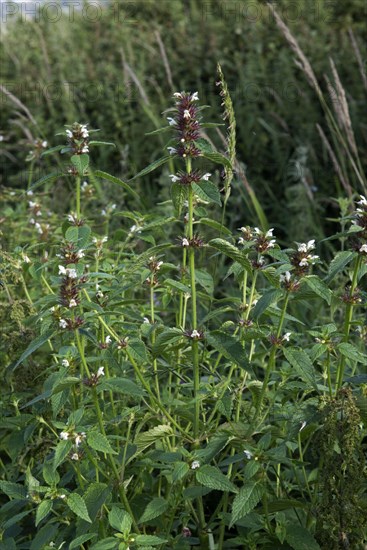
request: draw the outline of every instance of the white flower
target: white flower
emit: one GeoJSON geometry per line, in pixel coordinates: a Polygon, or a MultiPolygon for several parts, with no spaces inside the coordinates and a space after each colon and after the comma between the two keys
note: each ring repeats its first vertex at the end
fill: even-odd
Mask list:
{"type": "Polygon", "coordinates": [[[59,324],[60,328],[65,329],[66,329],[68,325],[65,319],[60,319],[59,324]]]}
{"type": "Polygon", "coordinates": [[[55,306],[53,306],[48,310],[52,313],[55,311],[55,306]]]}
{"type": "Polygon", "coordinates": [[[75,460],[75,461],[79,460],[79,454],[77,453],[73,453],[71,456],[71,460],[75,460]]]}
{"type": "Polygon", "coordinates": [[[189,246],[189,242],[187,238],[183,238],[181,242],[181,244],[183,247],[187,247],[189,246]]]}
{"type": "Polygon", "coordinates": [[[87,125],[82,125],[80,129],[82,137],[85,138],[89,137],[89,133],[87,127],[87,125]]]}
{"type": "Polygon", "coordinates": [[[183,117],[186,119],[190,119],[191,117],[189,110],[185,109],[184,112],[183,117]]]}
{"type": "Polygon", "coordinates": [[[210,173],[205,173],[202,177],[201,179],[207,181],[208,181],[212,174],[210,173]]]}
{"type": "Polygon", "coordinates": [[[28,204],[29,208],[33,208],[38,205],[36,204],[38,203],[31,201],[29,201],[28,204]]]}
{"type": "Polygon", "coordinates": [[[75,440],[75,445],[78,447],[86,436],[85,432],[81,432],[81,433],[76,435],[75,440]]]}
{"type": "Polygon", "coordinates": [[[291,334],[292,333],[288,332],[286,333],[285,333],[283,337],[283,341],[287,341],[288,342],[290,338],[291,334]]]}
{"type": "Polygon", "coordinates": [[[45,139],[41,144],[43,148],[46,148],[48,145],[48,143],[45,139]]]}
{"type": "Polygon", "coordinates": [[[173,95],[173,97],[180,99],[183,97],[184,92],[175,92],[173,95]]]}
{"type": "Polygon", "coordinates": [[[362,195],[360,195],[360,201],[359,201],[356,203],[362,206],[367,206],[367,201],[366,197],[365,197],[362,195]]]}
{"type": "Polygon", "coordinates": [[[4,135],[0,135],[0,142],[4,141],[5,137],[4,139],[4,135]]]}
{"type": "Polygon", "coordinates": [[[238,241],[238,244],[244,244],[245,242],[243,238],[241,236],[238,241]]]}
{"type": "Polygon", "coordinates": [[[191,99],[193,100],[191,101],[198,101],[199,99],[198,92],[194,92],[192,95],[191,99]]]}
{"type": "Polygon", "coordinates": [[[79,250],[76,255],[78,256],[76,257],[80,259],[82,258],[86,255],[85,254],[83,250],[79,250]]]}
{"type": "Polygon", "coordinates": [[[302,421],[301,426],[299,430],[300,433],[302,430],[303,430],[307,423],[306,421],[302,421]]]}
{"type": "Polygon", "coordinates": [[[100,366],[97,372],[97,377],[100,377],[105,375],[104,369],[103,365],[101,368],[100,366]]]}
{"type": "Polygon", "coordinates": [[[173,155],[177,153],[177,152],[176,148],[172,147],[167,147],[167,151],[168,150],[170,155],[173,155]]]}
{"type": "Polygon", "coordinates": [[[75,220],[75,218],[74,214],[68,214],[67,217],[68,221],[72,222],[72,224],[75,220]]]}
{"type": "Polygon", "coordinates": [[[96,293],[96,297],[100,299],[103,298],[104,295],[102,291],[98,290],[96,293]]]}
{"type": "Polygon", "coordinates": [[[67,274],[69,278],[76,279],[77,277],[77,273],[75,269],[69,268],[65,271],[67,271],[67,274]]]}
{"type": "Polygon", "coordinates": [[[194,460],[191,465],[191,469],[194,470],[199,468],[200,466],[200,462],[198,460],[194,460]]]}
{"type": "Polygon", "coordinates": [[[65,267],[61,265],[58,266],[59,274],[60,275],[66,275],[67,273],[67,271],[65,267]]]}
{"type": "Polygon", "coordinates": [[[257,227],[254,228],[254,233],[260,235],[262,233],[260,229],[257,227]]]}
{"type": "Polygon", "coordinates": [[[66,133],[67,137],[72,138],[73,136],[73,132],[71,130],[67,129],[66,128],[66,133]]]}
{"type": "Polygon", "coordinates": [[[274,228],[272,228],[268,230],[265,236],[266,237],[272,237],[273,235],[274,228]]]}
{"type": "Polygon", "coordinates": [[[30,259],[27,255],[23,254],[22,257],[23,255],[23,262],[26,263],[30,263],[31,260],[30,259]]]}
{"type": "Polygon", "coordinates": [[[83,153],[87,153],[89,152],[89,148],[86,144],[85,147],[84,145],[81,151],[83,153]]]}
{"type": "Polygon", "coordinates": [[[66,495],[65,494],[61,494],[60,493],[59,498],[64,499],[66,498],[66,495]]]}
{"type": "Polygon", "coordinates": [[[33,196],[33,191],[32,190],[28,190],[26,194],[28,195],[26,196],[33,196]]]}
{"type": "Polygon", "coordinates": [[[110,335],[107,335],[105,339],[105,344],[107,344],[107,345],[111,343],[112,341],[112,339],[110,335]]]}
{"type": "Polygon", "coordinates": [[[146,324],[150,324],[150,322],[148,318],[146,317],[143,318],[143,323],[146,324]]]}
{"type": "Polygon", "coordinates": [[[103,243],[107,242],[108,238],[108,236],[104,236],[101,241],[103,243]]]}
{"type": "Polygon", "coordinates": [[[174,126],[176,124],[176,120],[175,119],[171,117],[167,117],[167,121],[168,121],[170,126],[174,126]]]}
{"type": "Polygon", "coordinates": [[[277,240],[273,239],[271,240],[267,243],[267,247],[269,248],[273,248],[276,242],[276,241],[277,240]]]}
{"type": "Polygon", "coordinates": [[[251,460],[253,456],[253,453],[249,452],[251,451],[245,450],[243,451],[245,455],[248,460],[251,460]]]}
{"type": "Polygon", "coordinates": [[[88,182],[86,181],[84,181],[81,186],[81,188],[84,192],[88,186],[88,182]]]}
{"type": "Polygon", "coordinates": [[[291,273],[288,271],[286,271],[286,272],[280,275],[280,282],[285,282],[289,283],[289,282],[291,278],[291,273]]]}
{"type": "Polygon", "coordinates": [[[194,339],[195,338],[200,338],[201,336],[199,332],[195,329],[191,332],[190,337],[194,339]]]}
{"type": "Polygon", "coordinates": [[[305,267],[308,266],[308,260],[307,258],[303,258],[299,263],[300,268],[301,267],[305,267]]]}
{"type": "Polygon", "coordinates": [[[163,263],[163,261],[159,261],[156,266],[156,270],[159,271],[161,266],[163,263]]]}
{"type": "Polygon", "coordinates": [[[35,224],[35,222],[34,218],[31,218],[29,221],[30,224],[33,225],[35,224]]]}
{"type": "Polygon", "coordinates": [[[305,253],[315,248],[315,239],[311,240],[306,243],[297,243],[298,245],[298,251],[301,252],[305,253]]]}
{"type": "Polygon", "coordinates": [[[67,307],[72,308],[77,307],[78,304],[77,303],[75,299],[71,299],[69,303],[69,306],[67,307]]]}
{"type": "Polygon", "coordinates": [[[69,367],[69,361],[67,359],[63,359],[61,363],[63,365],[61,366],[68,367],[69,367]]]}
{"type": "Polygon", "coordinates": [[[172,183],[175,183],[181,179],[176,175],[172,174],[169,175],[169,176],[171,179],[172,183]]]}
{"type": "Polygon", "coordinates": [[[363,244],[359,249],[359,252],[366,253],[367,253],[367,244],[363,244]]]}
{"type": "Polygon", "coordinates": [[[69,438],[69,433],[64,431],[62,431],[59,436],[61,440],[68,440],[69,438]]]}

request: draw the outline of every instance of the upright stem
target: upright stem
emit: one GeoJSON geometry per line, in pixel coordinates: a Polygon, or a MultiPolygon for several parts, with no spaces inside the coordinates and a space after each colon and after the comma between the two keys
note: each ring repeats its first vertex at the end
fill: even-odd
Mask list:
{"type": "MultiPolygon", "coordinates": [[[[155,321],[155,317],[154,294],[154,274],[152,273],[150,280],[150,306],[151,322],[153,326],[151,336],[152,344],[154,347],[155,341],[155,326],[154,328],[155,321]]],[[[157,367],[157,361],[156,357],[153,361],[153,371],[155,380],[155,384],[156,392],[158,399],[160,399],[160,392],[158,376],[157,367]]]]}
{"type": "Polygon", "coordinates": [[[80,176],[77,176],[76,179],[76,214],[78,219],[80,218],[81,212],[81,180],[80,176]]]}

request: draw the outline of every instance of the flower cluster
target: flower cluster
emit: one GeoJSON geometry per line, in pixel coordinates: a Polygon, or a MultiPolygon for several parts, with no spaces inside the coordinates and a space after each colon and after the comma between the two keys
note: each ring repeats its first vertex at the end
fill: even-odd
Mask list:
{"type": "Polygon", "coordinates": [[[277,337],[276,335],[272,334],[269,336],[269,340],[272,345],[278,347],[284,345],[285,342],[289,342],[289,341],[291,334],[292,333],[288,332],[281,337],[277,337]]]}
{"type": "Polygon", "coordinates": [[[319,257],[310,253],[315,247],[315,240],[311,240],[306,243],[297,243],[297,250],[290,256],[290,261],[294,268],[295,274],[300,277],[302,277],[306,275],[311,265],[315,264],[319,257]]]}
{"type": "Polygon", "coordinates": [[[176,147],[168,147],[170,154],[179,156],[183,158],[200,156],[201,152],[196,143],[200,136],[199,108],[196,103],[199,100],[198,93],[176,92],[173,97],[177,100],[176,105],[174,110],[175,114],[174,118],[170,117],[168,119],[169,124],[177,131],[177,136],[178,142],[176,147]]]}
{"type": "Polygon", "coordinates": [[[72,451],[71,458],[73,460],[79,460],[81,456],[80,450],[80,446],[82,442],[86,439],[86,432],[62,431],[59,436],[61,440],[68,441],[73,441],[73,442],[75,449],[73,453],[72,451]]]}
{"type": "Polygon", "coordinates": [[[360,199],[357,203],[358,206],[355,212],[354,217],[352,224],[362,229],[357,233],[358,239],[354,239],[352,244],[352,248],[357,252],[367,258],[367,199],[361,194],[360,199]]]}
{"type": "MultiPolygon", "coordinates": [[[[61,253],[57,256],[64,261],[65,265],[76,264],[85,256],[84,249],[77,250],[74,243],[68,241],[61,249],[61,253]]],[[[63,266],[59,266],[59,274],[66,274],[67,270],[63,266]]],[[[74,271],[76,270],[71,270],[74,271]]]]}
{"type": "Polygon", "coordinates": [[[294,292],[298,291],[300,287],[300,283],[298,279],[292,276],[292,274],[290,271],[286,271],[286,272],[281,274],[280,277],[280,282],[287,292],[294,292]]]}
{"type": "Polygon", "coordinates": [[[193,183],[198,183],[201,181],[208,181],[211,176],[211,173],[203,173],[198,170],[194,170],[189,173],[187,173],[180,171],[176,174],[170,174],[169,176],[171,179],[172,183],[178,183],[187,186],[193,183]]]}
{"type": "Polygon", "coordinates": [[[81,155],[89,152],[89,132],[86,124],[80,124],[75,122],[72,126],[66,129],[66,135],[68,139],[68,145],[72,150],[73,154],[81,155]]]}
{"type": "Polygon", "coordinates": [[[204,241],[199,235],[195,235],[191,238],[185,237],[181,237],[178,239],[180,243],[180,247],[181,246],[185,248],[191,247],[196,248],[200,248],[204,246],[204,241]]]}
{"type": "Polygon", "coordinates": [[[83,384],[88,387],[95,387],[98,383],[100,378],[104,376],[105,376],[104,367],[99,367],[97,373],[95,373],[91,374],[89,378],[85,378],[83,381],[83,384]]]}
{"type": "Polygon", "coordinates": [[[188,338],[192,339],[193,340],[202,340],[204,339],[204,335],[203,331],[195,329],[191,330],[188,330],[184,332],[184,335],[188,338]]]}
{"type": "Polygon", "coordinates": [[[26,158],[26,162],[30,162],[40,158],[43,152],[47,147],[48,146],[48,142],[39,138],[37,138],[32,144],[33,148],[32,149],[28,154],[26,158]]]}
{"type": "Polygon", "coordinates": [[[66,268],[59,264],[59,275],[63,275],[60,287],[60,301],[61,305],[70,308],[78,307],[77,306],[80,302],[79,294],[78,277],[76,270],[73,268],[66,268]]]}

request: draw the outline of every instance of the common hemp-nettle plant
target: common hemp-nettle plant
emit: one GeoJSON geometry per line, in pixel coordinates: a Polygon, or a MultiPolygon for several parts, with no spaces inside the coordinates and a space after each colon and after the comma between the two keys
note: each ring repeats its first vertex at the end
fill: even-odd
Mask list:
{"type": "Polygon", "coordinates": [[[177,91],[167,112],[168,124],[150,134],[170,135],[165,154],[127,182],[93,167],[89,156],[93,146],[104,143],[91,140],[88,124],[73,123],[62,133],[67,142],[42,153],[63,155],[67,163],[57,161],[61,168],[31,185],[31,191],[58,180],[71,183],[75,205],[57,227],[50,228],[42,243],[48,253],[34,268],[31,254],[26,263],[12,258],[2,276],[7,299],[12,306],[17,288],[29,303],[29,319],[19,318],[19,331],[37,327],[33,340],[18,358],[7,356],[6,382],[12,393],[5,405],[7,411],[1,458],[6,471],[0,485],[7,498],[1,511],[1,536],[9,548],[39,549],[58,548],[99,550],[221,548],[317,549],[362,548],[366,541],[366,473],[362,462],[366,423],[365,282],[367,251],[367,199],[359,197],[356,208],[349,202],[340,221],[343,229],[334,239],[342,245],[328,267],[321,261],[323,246],[312,238],[281,249],[274,228],[250,226],[245,222],[233,232],[230,228],[231,186],[234,180],[235,118],[227,87],[219,69],[219,84],[227,130],[225,153],[218,151],[206,132],[217,125],[205,122],[198,92],[177,91]],[[170,199],[157,205],[157,212],[144,212],[144,200],[134,191],[136,181],[164,166],[160,182],[170,187],[170,199]],[[103,224],[97,221],[87,197],[103,191],[102,182],[120,186],[122,199],[102,210],[103,224]],[[20,390],[21,371],[37,363],[37,378],[25,389],[20,390]]]}

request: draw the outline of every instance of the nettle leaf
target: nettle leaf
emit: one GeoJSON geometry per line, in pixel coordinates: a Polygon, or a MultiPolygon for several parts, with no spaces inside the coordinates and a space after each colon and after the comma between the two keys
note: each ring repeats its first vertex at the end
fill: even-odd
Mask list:
{"type": "Polygon", "coordinates": [[[168,540],[156,536],[150,535],[137,535],[135,538],[135,542],[137,545],[144,546],[158,546],[168,542],[168,540]]]}
{"type": "Polygon", "coordinates": [[[89,516],[88,511],[84,499],[77,493],[72,493],[68,495],[66,500],[67,504],[71,511],[75,513],[79,517],[89,523],[93,523],[89,516]]]}
{"type": "Polygon", "coordinates": [[[332,296],[332,292],[324,282],[317,276],[313,275],[310,275],[303,278],[302,282],[306,283],[309,288],[316,294],[324,300],[330,305],[332,296]]]}
{"type": "Polygon", "coordinates": [[[53,504],[52,500],[48,499],[43,501],[39,504],[37,508],[35,522],[35,526],[37,527],[42,520],[47,516],[52,509],[53,504]]]}
{"type": "Polygon", "coordinates": [[[328,284],[333,280],[335,276],[345,268],[352,260],[356,255],[356,253],[349,251],[342,251],[338,252],[331,262],[329,268],[329,273],[325,279],[325,283],[328,284]]]}
{"type": "Polygon", "coordinates": [[[89,516],[94,521],[101,508],[110,494],[112,488],[106,484],[97,482],[92,482],[88,487],[86,491],[83,496],[84,500],[86,504],[89,516]]]}
{"type": "Polygon", "coordinates": [[[215,184],[209,181],[204,180],[197,183],[193,183],[192,186],[193,190],[197,196],[201,199],[210,203],[214,203],[220,206],[221,202],[220,192],[215,184]]]}
{"type": "Polygon", "coordinates": [[[247,356],[240,342],[234,337],[223,331],[210,331],[205,336],[208,343],[211,346],[224,356],[225,358],[251,373],[252,370],[249,364],[247,356]]]}
{"type": "Polygon", "coordinates": [[[135,382],[129,379],[119,377],[117,378],[103,379],[101,383],[98,384],[98,391],[112,390],[113,392],[118,393],[129,395],[136,397],[140,397],[144,395],[144,390],[138,386],[135,382]]]}
{"type": "Polygon", "coordinates": [[[73,445],[72,441],[68,440],[62,440],[57,444],[53,461],[53,467],[55,471],[59,465],[63,462],[71,450],[73,445]]]}
{"type": "Polygon", "coordinates": [[[195,272],[195,278],[197,283],[204,288],[209,295],[212,295],[214,291],[214,282],[212,277],[207,271],[200,269],[196,269],[195,272]]]}
{"type": "Polygon", "coordinates": [[[300,525],[295,524],[293,525],[288,525],[285,539],[290,546],[295,550],[321,550],[321,548],[311,533],[307,529],[300,525]]]}
{"type": "Polygon", "coordinates": [[[136,192],[130,185],[123,181],[119,178],[108,173],[100,170],[96,170],[94,173],[94,176],[109,181],[118,185],[125,189],[126,191],[136,198],[140,200],[139,196],[136,192]]]}
{"type": "Polygon", "coordinates": [[[169,503],[164,498],[158,497],[149,502],[139,520],[139,523],[144,523],[152,520],[158,517],[166,512],[169,507],[169,503]]]}
{"type": "Polygon", "coordinates": [[[202,156],[207,159],[210,160],[215,163],[220,164],[225,167],[231,169],[232,169],[232,167],[231,163],[228,158],[221,154],[222,153],[214,152],[210,152],[202,151],[202,156]]]}
{"type": "Polygon", "coordinates": [[[226,227],[219,222],[215,220],[208,218],[203,217],[205,218],[200,218],[199,222],[202,224],[212,228],[213,229],[219,232],[219,234],[224,234],[229,236],[231,235],[231,231],[226,227]]]}
{"type": "Polygon", "coordinates": [[[64,145],[58,145],[48,149],[41,154],[41,157],[47,156],[55,152],[61,151],[64,147],[64,145]]]}
{"type": "Polygon", "coordinates": [[[53,468],[53,464],[50,462],[48,462],[43,465],[42,474],[44,479],[47,484],[51,486],[56,485],[60,482],[60,477],[57,471],[53,468]]]}
{"type": "Polygon", "coordinates": [[[88,533],[79,536],[76,538],[70,543],[69,550],[73,550],[81,547],[81,545],[88,541],[97,536],[97,534],[95,533],[88,533]]]}
{"type": "Polygon", "coordinates": [[[169,160],[173,158],[173,155],[167,155],[167,156],[160,158],[153,162],[132,178],[128,181],[132,181],[140,177],[144,176],[153,171],[160,166],[167,163],[169,160]]]}
{"type": "Polygon", "coordinates": [[[118,454],[111,446],[106,436],[103,434],[94,430],[88,432],[87,437],[87,442],[89,446],[95,450],[108,454],[118,454]]]}
{"type": "Polygon", "coordinates": [[[100,540],[96,543],[91,546],[89,550],[116,550],[118,547],[118,542],[116,538],[114,537],[107,537],[106,539],[100,540]]]}
{"type": "Polygon", "coordinates": [[[253,510],[258,503],[261,499],[265,489],[259,482],[249,482],[245,487],[241,488],[239,492],[236,496],[233,502],[230,527],[232,527],[237,521],[241,519],[253,510]]]}
{"type": "Polygon", "coordinates": [[[173,183],[171,187],[171,196],[173,204],[177,217],[179,217],[181,213],[183,205],[184,205],[184,201],[187,200],[188,195],[188,191],[186,187],[185,186],[178,183],[173,183]]]}
{"type": "Polygon", "coordinates": [[[91,232],[91,228],[86,225],[81,226],[72,226],[67,229],[65,233],[65,239],[70,242],[74,243],[79,249],[84,248],[87,246],[91,232]]]}
{"type": "Polygon", "coordinates": [[[168,346],[175,344],[183,340],[183,334],[181,330],[177,328],[169,328],[165,329],[157,335],[155,343],[153,347],[153,355],[157,355],[165,351],[168,346]]]}
{"type": "Polygon", "coordinates": [[[175,463],[174,468],[172,474],[172,478],[173,482],[175,482],[179,481],[184,478],[190,469],[189,466],[186,462],[181,462],[181,461],[175,463]]]}
{"type": "Polygon", "coordinates": [[[49,330],[42,334],[30,343],[30,344],[20,357],[15,363],[8,366],[9,372],[13,372],[22,362],[43,345],[50,339],[51,339],[56,332],[53,330],[49,330]]]}
{"type": "Polygon", "coordinates": [[[132,524],[132,519],[129,513],[122,509],[115,506],[113,506],[108,515],[109,525],[114,529],[124,534],[125,536],[129,534],[132,524]]]}
{"type": "Polygon", "coordinates": [[[354,345],[346,342],[343,342],[339,344],[338,343],[337,347],[341,354],[347,358],[352,360],[364,364],[362,365],[367,365],[367,356],[359,351],[354,345]]]}
{"type": "Polygon", "coordinates": [[[271,289],[264,293],[258,301],[255,306],[252,313],[253,318],[256,320],[273,304],[280,300],[284,296],[284,292],[280,290],[276,289],[271,289]]]}
{"type": "Polygon", "coordinates": [[[315,376],[315,372],[311,361],[309,357],[306,352],[302,349],[298,349],[290,347],[285,347],[283,350],[284,355],[288,361],[295,369],[302,380],[311,385],[317,390],[317,384],[315,376]]]}
{"type": "Polygon", "coordinates": [[[89,155],[87,154],[83,154],[79,155],[73,155],[70,159],[70,160],[73,165],[77,170],[78,173],[81,177],[86,175],[87,173],[87,169],[89,165],[89,155]]]}
{"type": "Polygon", "coordinates": [[[211,240],[208,244],[212,247],[229,257],[233,260],[238,263],[243,267],[250,273],[252,272],[252,267],[250,262],[243,252],[238,249],[233,245],[223,239],[217,238],[211,240]]]}
{"type": "Polygon", "coordinates": [[[136,455],[141,452],[148,447],[163,438],[173,434],[171,426],[163,424],[155,427],[145,432],[139,433],[136,437],[134,443],[137,447],[136,455]]]}
{"type": "Polygon", "coordinates": [[[12,482],[4,481],[0,481],[0,487],[1,491],[7,495],[10,499],[22,500],[26,498],[28,490],[22,485],[12,482]]]}
{"type": "Polygon", "coordinates": [[[138,364],[147,363],[148,361],[148,357],[146,347],[143,341],[138,339],[132,339],[128,341],[128,345],[127,349],[129,353],[130,353],[134,360],[138,362],[138,364]]]}
{"type": "Polygon", "coordinates": [[[232,492],[237,493],[238,491],[237,487],[217,468],[213,466],[208,465],[204,465],[196,471],[196,480],[200,483],[206,487],[217,490],[227,492],[232,492]]]}

